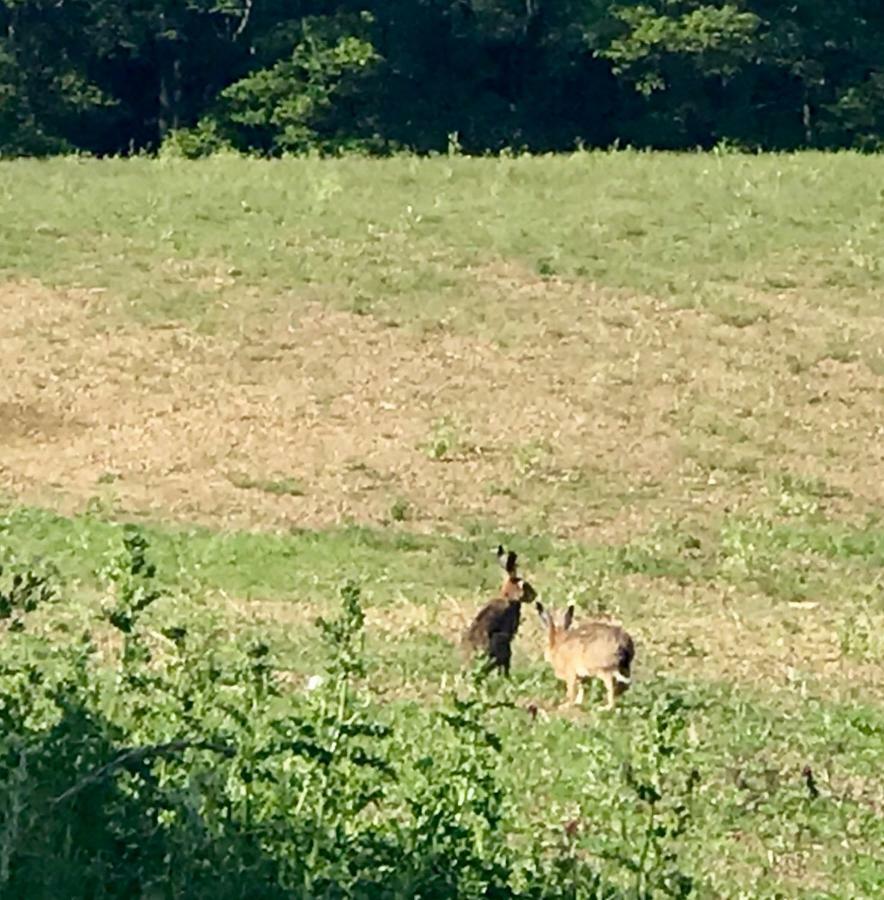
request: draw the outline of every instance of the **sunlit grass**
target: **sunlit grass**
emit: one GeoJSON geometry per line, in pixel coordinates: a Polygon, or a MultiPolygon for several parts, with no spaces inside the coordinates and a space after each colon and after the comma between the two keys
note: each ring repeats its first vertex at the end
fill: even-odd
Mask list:
{"type": "Polygon", "coordinates": [[[744,293],[796,293],[876,311],[871,299],[882,287],[880,200],[869,187],[884,182],[881,158],[847,153],[762,156],[622,153],[498,159],[434,158],[257,161],[223,157],[195,163],[144,159],[23,161],[0,163],[0,270],[17,277],[37,277],[54,284],[104,288],[129,304],[134,314],[211,321],[230,296],[245,289],[266,300],[285,294],[314,297],[406,321],[448,316],[468,327],[480,315],[464,288],[463,269],[500,258],[517,260],[540,275],[584,279],[606,287],[652,294],[682,306],[707,306],[737,324],[756,320],[760,312],[744,293]]]}
{"type": "Polygon", "coordinates": [[[325,664],[313,621],[335,606],[342,579],[357,577],[367,605],[369,678],[391,715],[422,740],[431,710],[461,668],[456,646],[461,627],[496,587],[495,545],[514,546],[546,604],[621,619],[637,639],[636,683],[616,715],[558,712],[563,690],[542,659],[542,633],[528,614],[516,642],[512,682],[496,688],[517,707],[499,714],[508,765],[502,776],[528,810],[541,808],[549,821],[599,812],[584,772],[620,765],[655,704],[674,694],[689,704],[689,756],[701,783],[684,852],[710,896],[870,896],[880,883],[882,702],[884,528],[879,514],[882,350],[881,159],[853,154],[760,156],[628,153],[533,158],[342,160],[62,161],[0,163],[0,275],[9,283],[10,360],[20,359],[0,408],[9,421],[0,467],[8,493],[0,507],[0,559],[42,557],[58,564],[68,601],[44,613],[43,625],[74,633],[96,614],[104,591],[97,573],[120,540],[120,521],[141,521],[168,596],[154,614],[185,611],[239,637],[268,643],[276,669],[295,688],[325,664]],[[799,773],[807,765],[817,773],[821,795],[811,803],[799,773]],[[72,291],[71,298],[13,286],[29,280],[72,291]],[[98,384],[109,393],[64,418],[98,384]],[[309,378],[312,394],[285,403],[309,378]],[[300,426],[309,409],[319,434],[300,426]],[[28,313],[45,301],[46,319],[28,313]]]}

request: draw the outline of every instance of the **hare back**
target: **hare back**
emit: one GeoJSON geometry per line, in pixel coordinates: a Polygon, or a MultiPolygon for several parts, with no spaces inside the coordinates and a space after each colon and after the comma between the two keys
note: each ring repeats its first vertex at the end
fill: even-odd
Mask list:
{"type": "Polygon", "coordinates": [[[628,674],[634,655],[634,645],[631,637],[626,631],[618,626],[597,622],[586,624],[568,634],[564,642],[557,649],[560,656],[571,660],[582,669],[589,670],[617,669],[628,674]]]}
{"type": "Polygon", "coordinates": [[[463,642],[473,647],[489,647],[493,636],[500,636],[510,639],[514,636],[519,626],[521,603],[497,599],[489,602],[482,608],[464,634],[463,642]]]}

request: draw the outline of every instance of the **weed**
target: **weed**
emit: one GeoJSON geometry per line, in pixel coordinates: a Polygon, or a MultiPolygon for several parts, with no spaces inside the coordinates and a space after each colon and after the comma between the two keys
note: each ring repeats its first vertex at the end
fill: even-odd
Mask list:
{"type": "Polygon", "coordinates": [[[484,491],[490,496],[496,496],[507,497],[513,499],[517,499],[519,495],[517,489],[510,483],[490,482],[485,485],[484,491]]]}
{"type": "Polygon", "coordinates": [[[539,474],[549,467],[554,456],[553,449],[549,441],[542,439],[537,439],[518,446],[513,450],[513,459],[515,470],[520,476],[530,478],[539,474]]]}
{"type": "Polygon", "coordinates": [[[457,458],[474,453],[476,449],[475,445],[467,438],[466,429],[454,416],[447,415],[433,422],[431,435],[424,445],[424,451],[431,460],[438,461],[450,461],[457,458]]]}
{"type": "Polygon", "coordinates": [[[815,363],[815,360],[795,354],[791,353],[786,355],[785,360],[789,372],[794,375],[800,375],[810,370],[815,363]]]}
{"type": "Polygon", "coordinates": [[[544,277],[551,277],[557,274],[555,259],[548,257],[543,257],[537,260],[536,267],[538,274],[544,277]]]}
{"type": "Polygon", "coordinates": [[[824,358],[845,364],[851,363],[860,358],[860,353],[854,344],[846,342],[834,341],[827,347],[824,354],[824,358]]]}
{"type": "Polygon", "coordinates": [[[772,314],[768,308],[759,304],[741,300],[728,300],[722,299],[704,305],[724,324],[737,328],[745,328],[763,322],[769,322],[772,314]]]}
{"type": "Polygon", "coordinates": [[[304,496],[305,490],[301,482],[295,478],[285,477],[266,479],[258,479],[244,475],[230,475],[229,479],[233,485],[244,490],[258,490],[272,495],[285,496],[304,496]]]}
{"type": "Polygon", "coordinates": [[[392,505],[390,509],[390,518],[395,522],[404,522],[410,517],[411,509],[410,504],[404,498],[397,498],[392,505]]]}

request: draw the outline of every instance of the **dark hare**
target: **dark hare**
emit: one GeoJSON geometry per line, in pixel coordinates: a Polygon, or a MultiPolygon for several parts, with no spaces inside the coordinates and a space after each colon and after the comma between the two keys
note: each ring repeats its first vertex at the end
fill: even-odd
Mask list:
{"type": "Polygon", "coordinates": [[[469,658],[480,652],[488,658],[489,664],[508,675],[511,661],[511,644],[520,624],[522,605],[535,601],[536,593],[532,586],[517,574],[517,555],[514,551],[507,552],[499,545],[497,552],[498,561],[505,572],[498,596],[484,605],[462,637],[462,644],[469,658]]]}

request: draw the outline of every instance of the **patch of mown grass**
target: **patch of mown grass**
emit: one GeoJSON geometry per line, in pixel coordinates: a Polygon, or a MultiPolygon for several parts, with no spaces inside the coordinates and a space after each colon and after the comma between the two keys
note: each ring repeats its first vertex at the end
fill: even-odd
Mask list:
{"type": "MultiPolygon", "coordinates": [[[[143,524],[165,577],[175,580],[177,572],[191,584],[240,596],[284,597],[297,591],[324,600],[343,576],[358,573],[375,603],[388,603],[401,597],[417,603],[431,602],[446,594],[493,590],[498,574],[493,551],[499,541],[517,548],[527,567],[526,574],[554,595],[613,589],[610,581],[635,575],[683,582],[716,581],[739,584],[774,570],[799,574],[813,569],[826,587],[843,584],[844,575],[870,576],[884,568],[884,526],[873,516],[863,524],[832,521],[821,516],[794,520],[732,514],[716,526],[685,519],[662,522],[647,533],[623,544],[595,545],[553,540],[548,535],[499,531],[476,521],[465,533],[430,535],[353,525],[320,531],[293,529],[273,532],[217,531],[207,528],[143,524]]],[[[108,546],[118,539],[119,525],[98,516],[65,517],[46,510],[12,506],[0,520],[0,539],[19,553],[52,557],[72,578],[85,579],[97,568],[108,546]]]]}
{"type": "MultiPolygon", "coordinates": [[[[169,583],[183,581],[205,590],[223,591],[233,596],[277,597],[298,594],[321,600],[333,596],[336,586],[347,573],[358,572],[367,575],[369,593],[381,600],[405,589],[416,599],[427,599],[434,584],[458,584],[459,567],[450,546],[444,553],[445,543],[416,536],[382,532],[355,526],[320,532],[294,530],[274,533],[219,532],[199,527],[173,528],[154,525],[144,525],[163,578],[169,583]]],[[[108,549],[119,537],[119,525],[91,516],[68,518],[40,510],[18,508],[4,518],[2,536],[7,545],[21,553],[51,556],[70,577],[88,580],[108,549]]]]}
{"type": "Polygon", "coordinates": [[[769,310],[738,293],[800,290],[862,303],[882,288],[882,269],[865,263],[878,253],[878,222],[867,202],[867,185],[879,180],[881,161],[874,156],[803,154],[753,157],[626,153],[579,153],[544,158],[340,160],[293,159],[268,161],[222,158],[193,162],[149,159],[21,161],[0,163],[0,271],[14,277],[35,277],[54,284],[104,288],[139,317],[189,319],[209,326],[225,318],[230,299],[248,287],[256,298],[319,299],[386,318],[499,328],[501,322],[473,300],[467,268],[496,259],[517,260],[547,277],[559,275],[705,307],[737,329],[766,320],[769,310]]]}
{"type": "MultiPolygon", "coordinates": [[[[565,560],[573,551],[566,548],[557,551],[555,543],[544,536],[520,536],[488,530],[466,535],[422,535],[394,529],[387,530],[354,525],[319,531],[295,528],[274,532],[218,531],[203,527],[178,527],[139,522],[150,539],[152,550],[167,586],[181,582],[204,590],[223,591],[231,596],[271,598],[302,595],[320,603],[334,596],[341,578],[355,573],[364,579],[366,592],[373,602],[383,604],[402,598],[415,603],[432,602],[444,594],[470,594],[495,588],[499,577],[494,552],[498,542],[516,540],[522,554],[534,567],[560,552],[565,560]]],[[[18,554],[52,557],[69,578],[88,582],[109,548],[119,539],[121,525],[93,514],[69,518],[39,508],[10,507],[0,519],[0,542],[18,554]]],[[[601,558],[605,550],[591,551],[601,558]]]]}

